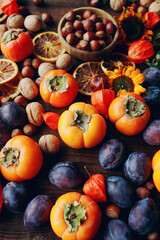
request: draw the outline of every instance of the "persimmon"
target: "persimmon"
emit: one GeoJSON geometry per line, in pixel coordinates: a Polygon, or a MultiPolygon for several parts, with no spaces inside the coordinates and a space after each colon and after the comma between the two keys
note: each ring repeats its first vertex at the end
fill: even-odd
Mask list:
{"type": "Polygon", "coordinates": [[[158,150],[154,155],[152,161],[153,177],[153,181],[158,191],[160,192],[160,150],[158,150]]]}
{"type": "Polygon", "coordinates": [[[40,94],[43,100],[48,103],[55,107],[64,107],[72,103],[73,99],[74,100],[78,93],[78,84],[71,74],[70,74],[63,70],[51,70],[46,74],[40,84],[40,94]]]}
{"type": "Polygon", "coordinates": [[[40,170],[42,166],[43,160],[43,156],[41,151],[38,145],[34,140],[27,136],[22,135],[18,135],[9,140],[6,144],[2,149],[0,153],[0,160],[1,172],[4,177],[9,181],[17,181],[17,182],[33,178],[40,170]]]}
{"type": "Polygon", "coordinates": [[[25,32],[24,32],[20,29],[11,29],[4,33],[4,34],[1,41],[1,50],[5,57],[15,62],[19,62],[23,60],[30,55],[33,51],[33,43],[31,37],[25,32]]]}
{"type": "Polygon", "coordinates": [[[58,131],[60,136],[65,143],[69,146],[73,148],[79,149],[84,148],[90,148],[95,146],[101,142],[104,137],[106,133],[106,123],[103,117],[99,114],[97,109],[93,106],[90,104],[86,104],[83,102],[78,102],[71,105],[70,106],[68,110],[64,111],[61,115],[59,119],[58,126],[58,131]]]}
{"type": "Polygon", "coordinates": [[[101,212],[98,206],[95,201],[94,201],[89,197],[76,192],[69,192],[59,197],[56,202],[51,211],[50,218],[51,226],[53,230],[57,236],[62,238],[62,240],[92,240],[97,233],[101,222],[101,212]],[[77,215],[78,212],[78,217],[77,215]]]}
{"type": "Polygon", "coordinates": [[[117,129],[117,130],[126,135],[130,136],[135,135],[139,133],[144,129],[148,122],[150,117],[150,111],[144,100],[141,96],[134,93],[128,92],[115,98],[111,103],[108,110],[109,118],[115,125],[117,129]]]}

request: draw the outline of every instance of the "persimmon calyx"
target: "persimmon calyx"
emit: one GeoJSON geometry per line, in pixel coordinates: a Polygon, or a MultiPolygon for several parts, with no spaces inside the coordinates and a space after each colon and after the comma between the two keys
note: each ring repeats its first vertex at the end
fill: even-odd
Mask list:
{"type": "Polygon", "coordinates": [[[128,96],[128,98],[125,102],[124,105],[125,103],[125,108],[126,116],[129,118],[137,117],[142,115],[145,111],[146,105],[142,102],[141,101],[134,99],[136,98],[132,96],[128,96]]]}
{"type": "Polygon", "coordinates": [[[20,151],[16,149],[12,148],[3,148],[3,150],[4,158],[3,156],[0,160],[1,164],[5,167],[12,166],[17,166],[19,162],[19,159],[20,151]]]}
{"type": "Polygon", "coordinates": [[[19,29],[14,30],[16,29],[12,30],[9,30],[4,33],[2,40],[3,43],[5,44],[11,41],[12,40],[16,39],[19,34],[21,30],[19,29]]]}
{"type": "Polygon", "coordinates": [[[72,126],[76,126],[78,127],[84,132],[88,130],[88,124],[92,117],[90,114],[89,116],[83,113],[82,111],[78,110],[77,111],[73,111],[74,115],[74,120],[72,120],[71,125],[72,126]]]}
{"type": "Polygon", "coordinates": [[[81,205],[76,201],[74,201],[73,204],[69,205],[70,204],[65,204],[64,207],[64,217],[65,221],[68,226],[69,230],[69,232],[72,232],[77,231],[77,230],[81,223],[87,219],[86,215],[86,211],[83,205],[81,205]]]}
{"type": "Polygon", "coordinates": [[[62,75],[64,76],[54,76],[50,78],[49,77],[46,81],[46,83],[49,87],[48,88],[50,92],[57,90],[57,91],[61,93],[67,91],[67,89],[69,86],[66,80],[67,79],[66,76],[62,75]]]}

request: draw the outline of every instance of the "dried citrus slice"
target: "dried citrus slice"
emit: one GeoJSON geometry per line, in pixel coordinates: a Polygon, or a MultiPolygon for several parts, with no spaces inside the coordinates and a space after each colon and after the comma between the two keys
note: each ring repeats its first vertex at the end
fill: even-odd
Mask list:
{"type": "Polygon", "coordinates": [[[8,16],[2,12],[4,11],[1,10],[1,6],[2,0],[0,0],[0,23],[4,22],[8,16]]]}
{"type": "Polygon", "coordinates": [[[101,61],[101,67],[104,72],[104,73],[109,70],[114,70],[115,68],[119,68],[120,66],[125,67],[129,66],[133,66],[135,70],[135,64],[129,59],[127,55],[119,53],[113,53],[106,58],[106,59],[101,61]]]}
{"type": "Polygon", "coordinates": [[[55,32],[49,31],[47,32],[43,32],[36,35],[33,39],[34,49],[34,53],[36,57],[45,62],[56,62],[57,59],[60,54],[65,52],[65,51],[61,44],[59,40],[58,34],[55,32]]]}
{"type": "Polygon", "coordinates": [[[0,97],[5,97],[9,96],[13,98],[19,94],[18,85],[21,78],[21,76],[18,70],[18,67],[16,63],[8,59],[0,59],[0,97]]]}
{"type": "Polygon", "coordinates": [[[75,71],[73,73],[73,77],[77,80],[79,87],[79,92],[85,95],[92,95],[93,92],[90,87],[90,83],[91,79],[95,76],[106,76],[102,70],[101,67],[101,62],[86,62],[81,64],[75,69],[75,71]]]}

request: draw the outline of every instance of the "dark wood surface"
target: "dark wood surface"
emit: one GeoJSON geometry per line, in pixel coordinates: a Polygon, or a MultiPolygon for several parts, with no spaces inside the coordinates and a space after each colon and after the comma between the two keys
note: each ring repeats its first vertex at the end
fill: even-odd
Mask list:
{"type": "MultiPolygon", "coordinates": [[[[91,149],[83,149],[81,150],[73,149],[65,145],[59,137],[59,139],[61,144],[59,153],[54,156],[44,156],[44,164],[39,174],[33,179],[25,182],[29,188],[31,196],[33,197],[39,194],[48,194],[53,199],[54,203],[59,196],[69,191],[77,191],[82,193],[82,188],[84,183],[88,178],[87,174],[84,169],[84,166],[86,166],[91,175],[99,173],[103,174],[105,178],[111,175],[116,175],[123,176],[123,169],[122,167],[114,171],[108,171],[103,169],[99,164],[98,155],[99,149],[102,143],[91,149]],[[49,169],[56,163],[62,161],[70,161],[75,163],[81,170],[83,178],[82,184],[78,188],[72,189],[60,189],[51,184],[48,178],[49,169]]],[[[27,240],[57,240],[59,239],[52,230],[49,223],[43,228],[33,231],[27,229],[23,223],[23,214],[12,214],[5,209],[4,208],[0,217],[0,240],[16,240],[20,239],[27,240]]],[[[45,0],[45,5],[42,7],[37,7],[30,1],[22,1],[29,9],[31,13],[41,15],[42,12],[48,12],[53,16],[54,22],[53,26],[46,29],[51,29],[57,32],[57,25],[62,16],[68,11],[74,8],[89,6],[89,2],[82,0],[45,0]]],[[[107,118],[107,132],[103,142],[111,138],[116,138],[122,141],[126,147],[127,155],[135,151],[144,151],[152,158],[154,154],[160,147],[152,147],[146,144],[144,141],[141,133],[136,136],[130,137],[124,135],[120,133],[115,129],[114,125],[110,123],[107,118]]],[[[52,130],[44,124],[38,129],[38,132],[32,137],[38,142],[39,137],[44,134],[51,133],[58,136],[58,132],[52,130]]],[[[102,240],[103,225],[104,227],[106,225],[108,220],[105,216],[105,204],[100,204],[103,216],[102,221],[102,225],[95,239],[96,240],[102,240]]],[[[61,114],[66,108],[57,109],[43,102],[40,98],[36,99],[43,104],[45,111],[53,111],[61,114]]],[[[151,197],[155,200],[158,206],[160,206],[160,199],[157,191],[153,190],[151,193],[151,197]]],[[[79,94],[75,101],[82,101],[90,103],[90,97],[79,94]]],[[[159,110],[151,109],[151,120],[155,119],[159,119],[160,115],[159,110]]],[[[125,220],[127,223],[128,210],[122,210],[121,213],[120,218],[125,220]]],[[[119,15],[107,7],[102,6],[113,15],[119,15]]],[[[4,187],[7,182],[3,177],[0,177],[3,187],[4,187]]],[[[135,236],[134,239],[147,239],[147,236],[141,237],[135,236]]],[[[75,65],[79,63],[76,60],[75,65]]]]}

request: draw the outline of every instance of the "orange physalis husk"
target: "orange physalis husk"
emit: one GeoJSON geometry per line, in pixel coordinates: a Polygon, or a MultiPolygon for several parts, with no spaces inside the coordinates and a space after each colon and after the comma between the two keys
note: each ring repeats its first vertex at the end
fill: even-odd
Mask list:
{"type": "Polygon", "coordinates": [[[55,130],[59,129],[58,128],[58,123],[60,116],[59,114],[52,112],[45,112],[47,113],[43,113],[42,115],[46,124],[52,129],[55,130]]]}
{"type": "Polygon", "coordinates": [[[99,202],[105,202],[107,201],[106,192],[106,188],[105,181],[103,175],[99,174],[96,174],[91,176],[87,170],[86,170],[90,178],[86,182],[83,187],[83,191],[85,194],[86,195],[93,199],[94,201],[99,202]]]}

